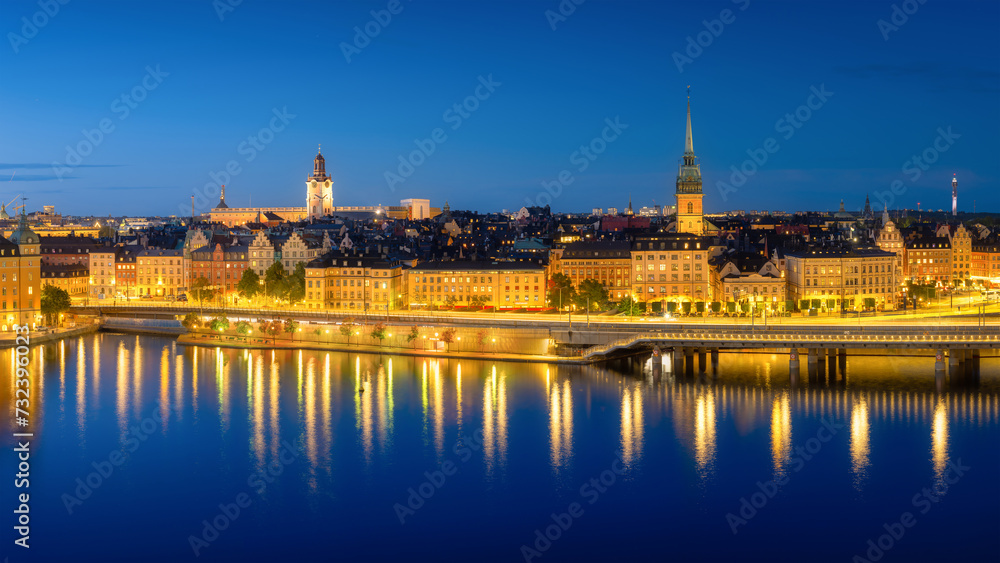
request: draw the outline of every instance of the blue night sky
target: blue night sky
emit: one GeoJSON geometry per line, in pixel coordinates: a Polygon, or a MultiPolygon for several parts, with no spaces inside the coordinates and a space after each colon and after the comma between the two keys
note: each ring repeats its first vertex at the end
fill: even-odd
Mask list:
{"type": "Polygon", "coordinates": [[[239,168],[226,183],[229,206],[287,206],[304,206],[305,184],[319,142],[334,182],[335,205],[395,205],[404,197],[430,198],[432,205],[483,211],[516,209],[530,201],[570,212],[613,206],[672,204],[677,164],[684,148],[685,88],[691,84],[695,151],[702,161],[706,213],[732,209],[835,210],[843,197],[849,210],[861,208],[867,192],[877,208],[888,195],[891,208],[949,208],[952,173],[959,175],[959,210],[1000,210],[1000,2],[895,2],[913,12],[894,16],[891,1],[838,2],[731,0],[683,2],[583,2],[561,20],[559,1],[443,2],[404,0],[385,26],[370,21],[391,2],[310,2],[245,0],[226,12],[218,9],[238,0],[153,2],[69,2],[49,18],[36,1],[4,0],[0,8],[0,178],[4,202],[24,192],[30,211],[52,203],[62,214],[187,214],[194,194],[202,211],[219,201],[212,173],[239,168]],[[390,188],[386,173],[400,174],[400,160],[418,149],[415,140],[430,139],[416,166],[390,188]],[[723,198],[718,182],[732,184],[733,166],[754,172],[723,198]],[[604,150],[589,160],[578,152],[582,144],[604,150]],[[703,47],[679,58],[702,31],[703,47]],[[605,121],[626,125],[615,138],[605,121]],[[748,150],[768,159],[752,167],[748,150]],[[354,39],[366,25],[378,35],[354,39]],[[710,40],[704,21],[721,33],[710,40]],[[796,129],[784,118],[799,111],[796,129]],[[814,87],[833,94],[810,98],[814,87]],[[562,172],[566,185],[551,188],[562,172]]]}

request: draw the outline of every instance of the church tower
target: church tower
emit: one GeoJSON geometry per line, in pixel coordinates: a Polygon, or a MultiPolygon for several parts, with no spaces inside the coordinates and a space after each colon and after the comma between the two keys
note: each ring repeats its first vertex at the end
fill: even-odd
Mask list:
{"type": "Polygon", "coordinates": [[[316,218],[331,214],[333,210],[333,204],[332,181],[325,171],[325,160],[320,150],[314,160],[314,172],[307,180],[307,198],[306,205],[308,219],[312,220],[316,218]]]}
{"type": "Polygon", "coordinates": [[[688,90],[687,119],[685,148],[676,183],[676,198],[677,202],[676,225],[676,232],[700,235],[704,234],[702,179],[698,162],[693,150],[693,145],[690,102],[690,94],[688,90]]]}

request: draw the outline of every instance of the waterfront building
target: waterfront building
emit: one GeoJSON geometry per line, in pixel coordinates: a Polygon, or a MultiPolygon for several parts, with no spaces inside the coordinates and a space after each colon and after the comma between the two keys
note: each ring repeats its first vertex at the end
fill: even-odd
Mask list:
{"type": "Polygon", "coordinates": [[[92,299],[109,299],[115,297],[116,270],[115,265],[116,247],[102,246],[90,249],[90,256],[88,260],[89,276],[89,294],[92,299]]]}
{"type": "Polygon", "coordinates": [[[626,241],[581,241],[568,244],[559,254],[552,253],[559,258],[553,261],[551,271],[555,273],[561,273],[569,277],[574,286],[578,287],[583,280],[591,279],[599,281],[608,292],[609,299],[617,301],[631,293],[631,244],[626,241]]]}
{"type": "Polygon", "coordinates": [[[51,285],[67,291],[71,298],[78,297],[87,297],[89,285],[89,266],[81,263],[57,264],[47,264],[43,262],[41,266],[40,273],[42,280],[42,286],[51,285]]]}
{"type": "Polygon", "coordinates": [[[831,312],[845,310],[894,309],[899,288],[895,273],[896,261],[894,253],[874,247],[847,249],[810,249],[786,253],[788,294],[801,310],[813,309],[831,312]]]}
{"type": "Polygon", "coordinates": [[[904,262],[905,271],[904,275],[910,280],[916,283],[927,283],[937,285],[948,285],[952,279],[952,254],[951,241],[946,237],[923,237],[907,241],[904,246],[905,255],[904,262]]]}
{"type": "Polygon", "coordinates": [[[70,236],[40,236],[42,264],[58,265],[81,264],[88,268],[90,254],[92,250],[99,247],[101,243],[92,237],[70,236]]]}
{"type": "Polygon", "coordinates": [[[413,308],[427,308],[445,306],[471,306],[496,307],[500,309],[546,308],[547,277],[544,265],[528,262],[449,261],[420,263],[408,271],[409,305],[413,308]]]}
{"type": "Polygon", "coordinates": [[[745,304],[757,311],[779,312],[787,309],[786,281],[777,264],[763,255],[755,254],[734,255],[715,258],[711,271],[714,300],[727,303],[725,312],[733,312],[737,310],[737,305],[745,304]]]}
{"type": "Polygon", "coordinates": [[[305,236],[295,231],[281,244],[280,261],[286,273],[293,273],[298,263],[306,263],[331,250],[332,242],[327,238],[322,238],[312,235],[305,236]]]}
{"type": "Polygon", "coordinates": [[[971,258],[970,280],[988,288],[995,287],[1000,285],[1000,244],[996,241],[991,242],[981,242],[972,245],[970,254],[971,258]]]}
{"type": "Polygon", "coordinates": [[[33,329],[40,320],[41,275],[40,238],[28,225],[23,209],[17,226],[8,238],[0,238],[0,314],[2,318],[0,325],[3,331],[13,330],[14,325],[30,325],[33,329]]]}
{"type": "Polygon", "coordinates": [[[156,297],[172,297],[186,292],[186,282],[183,271],[183,251],[179,250],[151,248],[140,250],[137,255],[137,289],[140,296],[146,295],[156,297]]]}
{"type": "Polygon", "coordinates": [[[189,271],[190,275],[186,287],[190,288],[192,283],[200,278],[204,278],[210,281],[208,288],[220,292],[225,295],[234,291],[244,272],[249,267],[248,252],[248,246],[239,244],[225,245],[217,242],[213,247],[209,245],[192,251],[189,271]]]}
{"type": "Polygon", "coordinates": [[[713,300],[709,268],[711,242],[709,238],[688,234],[669,233],[669,234],[642,235],[635,237],[631,249],[631,286],[636,300],[651,303],[653,312],[661,310],[662,303],[708,302],[713,300]]]}
{"type": "Polygon", "coordinates": [[[338,256],[330,253],[305,264],[306,277],[305,300],[307,308],[366,313],[400,309],[404,307],[407,292],[403,263],[378,257],[356,256],[338,256]]]}
{"type": "Polygon", "coordinates": [[[876,237],[876,244],[881,249],[895,254],[895,265],[894,273],[898,280],[902,281],[904,274],[904,253],[905,255],[904,240],[902,234],[895,224],[889,217],[886,209],[883,213],[883,224],[876,237]]]}
{"type": "Polygon", "coordinates": [[[250,267],[256,274],[262,278],[264,277],[267,269],[275,262],[281,260],[281,253],[280,246],[273,241],[271,236],[263,230],[256,234],[255,238],[249,244],[248,249],[250,256],[250,267]]]}
{"type": "Polygon", "coordinates": [[[138,296],[137,280],[136,273],[136,260],[138,252],[142,249],[136,246],[125,246],[119,248],[115,255],[115,280],[114,284],[116,288],[115,297],[128,299],[133,298],[138,296]]]}

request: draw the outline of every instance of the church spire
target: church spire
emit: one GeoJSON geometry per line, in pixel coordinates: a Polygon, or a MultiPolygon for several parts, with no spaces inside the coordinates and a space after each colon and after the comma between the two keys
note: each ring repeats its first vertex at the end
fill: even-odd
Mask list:
{"type": "Polygon", "coordinates": [[[686,129],[685,150],[684,154],[685,158],[689,157],[694,158],[693,143],[690,101],[690,86],[688,86],[687,99],[687,118],[686,129]]]}

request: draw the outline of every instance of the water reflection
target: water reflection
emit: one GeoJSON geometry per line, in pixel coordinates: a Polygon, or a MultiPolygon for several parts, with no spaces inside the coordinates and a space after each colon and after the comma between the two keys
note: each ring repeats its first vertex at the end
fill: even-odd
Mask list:
{"type": "Polygon", "coordinates": [[[716,439],[716,402],[714,388],[708,387],[700,389],[696,399],[695,432],[695,458],[699,474],[704,479],[712,472],[715,459],[716,439]]]}
{"type": "Polygon", "coordinates": [[[489,376],[484,380],[483,399],[483,446],[484,460],[489,474],[496,469],[503,466],[506,461],[507,439],[507,409],[506,376],[502,371],[498,376],[497,368],[493,364],[489,376]]]}
{"type": "Polygon", "coordinates": [[[643,420],[643,389],[638,385],[631,385],[622,390],[621,397],[621,442],[622,461],[626,466],[630,466],[641,458],[643,450],[643,439],[644,435],[643,420]]]}
{"type": "Polygon", "coordinates": [[[949,424],[947,403],[942,400],[938,400],[934,408],[931,438],[932,438],[932,456],[934,475],[940,490],[944,490],[947,486],[944,480],[948,459],[949,424]]]}
{"type": "Polygon", "coordinates": [[[777,480],[785,476],[787,462],[790,454],[792,433],[791,424],[791,413],[789,403],[789,396],[787,392],[783,392],[773,398],[772,404],[771,425],[771,444],[774,479],[777,480]]]}
{"type": "MultiPolygon", "coordinates": [[[[567,378],[550,385],[548,395],[549,402],[550,452],[550,463],[553,468],[559,468],[568,462],[572,452],[573,424],[573,406],[570,380],[567,378]]],[[[547,379],[551,376],[547,371],[547,379]]]]}
{"type": "Polygon", "coordinates": [[[867,475],[867,470],[869,462],[869,451],[870,443],[868,403],[863,397],[854,399],[852,407],[850,425],[850,451],[855,487],[860,490],[867,475]]]}

